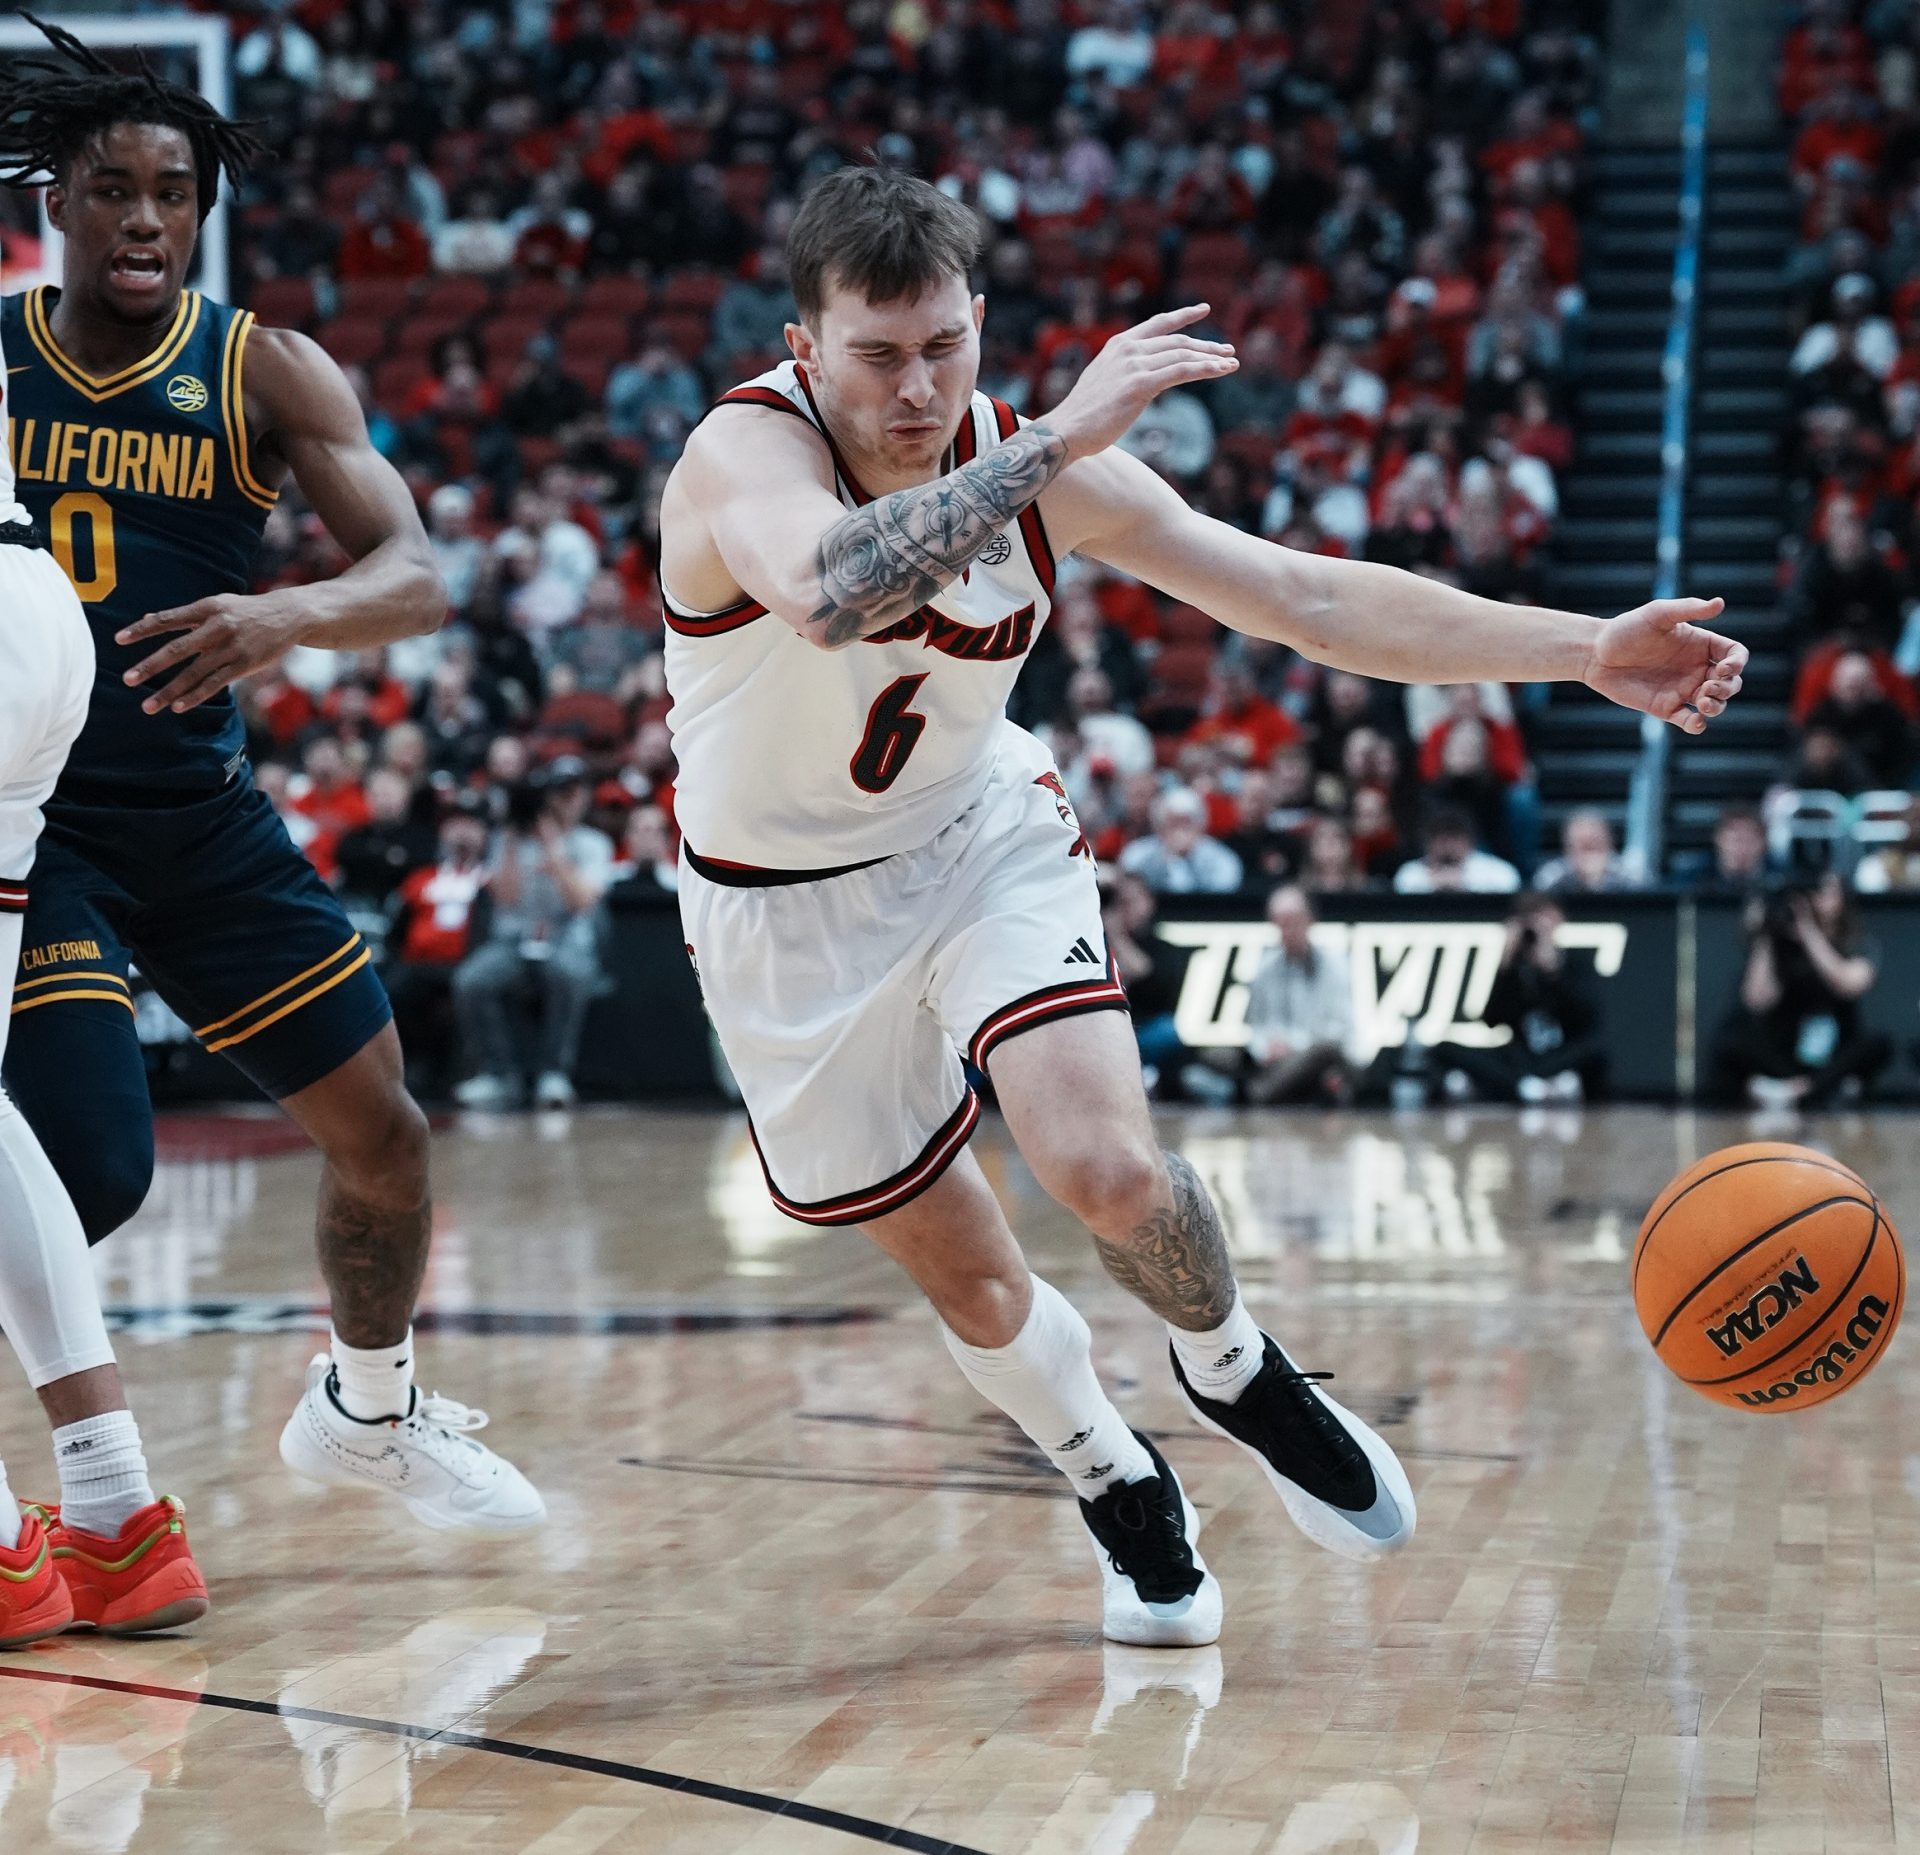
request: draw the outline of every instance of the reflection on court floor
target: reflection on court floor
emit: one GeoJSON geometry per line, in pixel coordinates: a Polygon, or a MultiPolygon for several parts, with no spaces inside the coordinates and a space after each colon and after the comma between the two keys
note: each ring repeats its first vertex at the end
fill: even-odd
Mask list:
{"type": "MultiPolygon", "coordinates": [[[[1304,1855],[1490,1848],[1880,1848],[1920,1833],[1905,1779],[1920,1744],[1910,1645],[1920,1628],[1920,1477],[1905,1351],[1841,1405],[1767,1422],[1691,1399],[1652,1362],[1624,1291],[1625,1252],[1646,1200],[1679,1165],[1745,1127],[1627,1109],[1401,1117],[1194,1115],[1163,1124],[1219,1195],[1254,1310],[1401,1451],[1422,1502],[1415,1548],[1374,1569],[1316,1554],[1233,1450],[1195,1431],[1170,1387],[1159,1328],[1114,1288],[990,1122],[976,1147],[1039,1266],[1087,1311],[1115,1395],[1183,1471],[1228,1599],[1218,1648],[1164,1653],[1101,1643],[1095,1570],[1064,1483],[952,1373],[928,1312],[860,1236],[793,1225],[773,1211],[738,1118],[625,1110],[458,1123],[439,1135],[437,1237],[420,1344],[423,1382],[458,1384],[546,1489],[554,1522],[540,1541],[472,1546],[405,1531],[365,1504],[288,1485],[273,1445],[325,1309],[310,1250],[314,1156],[262,1136],[258,1118],[201,1116],[170,1131],[153,1201],[97,1258],[162,1482],[186,1497],[217,1609],[190,1638],[121,1645],[72,1638],[0,1661],[0,1834],[9,1846],[96,1851],[834,1851],[869,1845],[1027,1855],[1304,1855]]],[[[1899,1209],[1919,1177],[1904,1121],[1885,1116],[1817,1130],[1899,1209]]],[[[22,1385],[0,1393],[0,1442],[22,1493],[39,1493],[40,1421],[22,1385]]]]}

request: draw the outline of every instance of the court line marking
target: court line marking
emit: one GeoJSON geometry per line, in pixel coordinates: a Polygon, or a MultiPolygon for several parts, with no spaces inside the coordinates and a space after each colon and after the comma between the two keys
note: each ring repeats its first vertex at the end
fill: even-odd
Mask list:
{"type": "Polygon", "coordinates": [[[48,1682],[378,1733],[398,1738],[489,1753],[612,1778],[731,1805],[927,1855],[987,1855],[983,1850],[814,1805],[632,1764],[462,1732],[248,1698],[46,1670],[0,1667],[0,1677],[48,1682]]]}

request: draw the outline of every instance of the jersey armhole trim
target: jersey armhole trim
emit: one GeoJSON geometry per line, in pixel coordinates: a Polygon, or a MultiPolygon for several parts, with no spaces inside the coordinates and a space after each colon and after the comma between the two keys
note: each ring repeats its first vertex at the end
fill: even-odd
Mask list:
{"type": "MultiPolygon", "coordinates": [[[[1018,524],[1033,570],[1047,596],[1052,599],[1056,575],[1055,557],[1036,500],[1020,512],[1018,524]]],[[[1008,403],[990,397],[1001,441],[1009,439],[1019,430],[1019,417],[1008,403]]]]}
{"type": "Polygon", "coordinates": [[[662,612],[668,628],[680,635],[691,637],[712,637],[742,628],[767,614],[767,607],[749,598],[711,614],[693,614],[678,610],[662,590],[662,612]]]}
{"type": "Polygon", "coordinates": [[[221,408],[231,468],[236,487],[247,499],[268,510],[276,507],[279,495],[258,481],[251,470],[243,388],[244,350],[256,318],[249,311],[236,314],[228,328],[222,353],[221,408]]]}

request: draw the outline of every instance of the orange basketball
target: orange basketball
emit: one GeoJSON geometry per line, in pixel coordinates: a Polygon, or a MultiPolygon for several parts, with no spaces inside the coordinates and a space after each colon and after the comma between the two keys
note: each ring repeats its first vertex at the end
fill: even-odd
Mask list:
{"type": "Polygon", "coordinates": [[[1870,1188],[1853,1171],[1823,1153],[1787,1144],[1749,1143],[1709,1154],[1675,1178],[1649,1209],[1633,1248],[1631,1286],[1641,1323],[1662,1362],[1684,1383],[1716,1402],[1771,1414],[1824,1402],[1858,1382],[1883,1355],[1898,1325],[1904,1302],[1904,1261],[1898,1236],[1870,1188]]]}

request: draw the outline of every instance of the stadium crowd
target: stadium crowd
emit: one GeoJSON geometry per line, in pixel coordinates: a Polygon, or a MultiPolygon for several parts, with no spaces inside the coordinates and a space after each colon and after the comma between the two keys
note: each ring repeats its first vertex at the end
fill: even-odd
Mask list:
{"type": "MultiPolygon", "coordinates": [[[[1791,134],[1791,173],[1800,213],[1799,240],[1788,268],[1796,341],[1791,358],[1791,423],[1783,438],[1790,483],[1790,531],[1782,581],[1800,655],[1791,702],[1796,734],[1782,776],[1783,788],[1857,794],[1906,787],[1915,762],[1920,630],[1913,622],[1920,554],[1920,9],[1890,1],[1811,0],[1785,39],[1779,72],[1779,104],[1791,134]]],[[[1856,876],[1862,887],[1907,886],[1903,873],[1911,857],[1862,859],[1856,876]]]]}
{"type": "MultiPolygon", "coordinates": [[[[349,660],[304,652],[243,690],[257,769],[314,863],[370,914],[391,917],[393,963],[452,971],[482,952],[459,924],[524,841],[548,846],[535,884],[561,920],[614,882],[674,885],[674,785],[655,564],[660,488],[688,433],[716,392],[784,358],[784,234],[808,181],[849,159],[906,164],[977,209],[985,233],[982,386],[1032,416],[1052,405],[1112,332],[1170,303],[1204,299],[1244,360],[1232,380],[1164,396],[1125,441],[1211,514],[1294,547],[1380,559],[1519,601],[1531,597],[1573,441],[1559,404],[1565,348],[1578,323],[1583,144],[1594,112],[1603,0],[1167,0],[493,0],[295,0],[235,14],[237,113],[269,123],[280,159],[252,180],[240,211],[240,288],[264,321],[310,330],[351,373],[375,438],[415,487],[454,606],[441,634],[349,660]]],[[[1098,854],[1160,891],[1516,888],[1540,857],[1521,690],[1388,690],[1249,642],[1117,575],[1070,570],[1020,683],[1016,717],[1049,738],[1098,854]]],[[[336,570],[333,545],[291,493],[268,522],[263,582],[292,585],[336,570]]],[[[1577,819],[1546,880],[1596,887],[1629,879],[1601,818],[1577,819]]]]}

